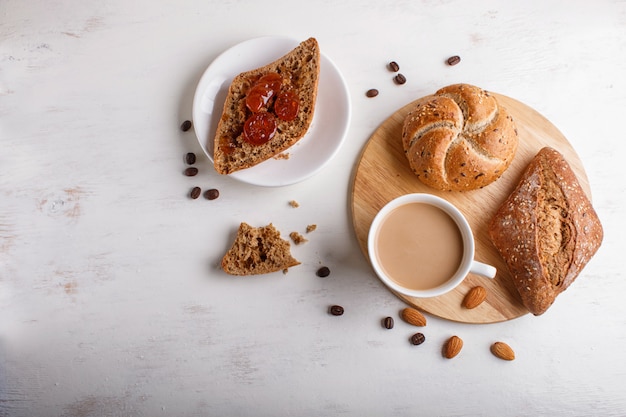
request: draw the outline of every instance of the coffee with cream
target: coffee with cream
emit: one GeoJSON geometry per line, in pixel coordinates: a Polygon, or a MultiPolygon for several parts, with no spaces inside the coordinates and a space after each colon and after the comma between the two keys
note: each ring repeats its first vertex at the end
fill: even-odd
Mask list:
{"type": "Polygon", "coordinates": [[[402,287],[418,290],[425,290],[435,288],[445,283],[453,277],[461,265],[464,250],[462,235],[455,221],[443,210],[431,204],[417,202],[402,205],[389,212],[382,220],[376,236],[375,255],[379,264],[387,276],[402,287]]]}

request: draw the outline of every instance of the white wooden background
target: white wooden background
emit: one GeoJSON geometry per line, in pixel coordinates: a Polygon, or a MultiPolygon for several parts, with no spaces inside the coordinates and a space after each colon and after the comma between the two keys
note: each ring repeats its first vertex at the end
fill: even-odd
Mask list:
{"type": "Polygon", "coordinates": [[[511,416],[626,416],[626,281],[623,268],[625,219],[626,2],[622,0],[437,1],[309,0],[304,7],[288,0],[151,0],[0,0],[0,417],[9,416],[511,416]],[[405,306],[379,283],[358,248],[349,217],[350,179],[360,151],[376,127],[401,105],[453,82],[472,83],[527,103],[551,120],[573,144],[584,163],[592,187],[594,204],[605,226],[604,245],[579,278],[545,315],[489,325],[458,324],[429,316],[425,344],[414,348],[407,339],[415,330],[397,319],[394,330],[383,330],[380,320],[405,306]],[[191,132],[180,132],[179,123],[191,117],[192,95],[202,72],[219,53],[245,39],[272,34],[297,38],[318,37],[323,52],[338,65],[349,85],[354,112],[346,143],[331,164],[314,178],[292,186],[271,189],[249,186],[215,174],[191,132]],[[317,223],[308,243],[292,249],[303,264],[286,274],[233,279],[216,268],[240,220],[259,226],[272,222],[284,233],[317,223]],[[441,358],[441,343],[454,333],[466,341],[462,353],[452,361],[441,358]],[[488,352],[491,342],[507,341],[518,354],[514,362],[499,361],[488,352]],[[219,200],[190,200],[186,195],[193,185],[221,190],[219,200]],[[197,152],[200,175],[191,179],[182,175],[184,153],[197,152]],[[397,87],[385,65],[395,59],[409,81],[397,87]],[[329,304],[341,304],[347,312],[339,318],[326,314],[329,304]],[[331,276],[322,280],[314,274],[320,265],[330,266],[331,276]],[[442,62],[457,53],[463,60],[452,68],[442,62]],[[381,90],[374,100],[364,96],[369,87],[381,90]],[[289,207],[288,200],[298,200],[300,208],[289,207]]]}

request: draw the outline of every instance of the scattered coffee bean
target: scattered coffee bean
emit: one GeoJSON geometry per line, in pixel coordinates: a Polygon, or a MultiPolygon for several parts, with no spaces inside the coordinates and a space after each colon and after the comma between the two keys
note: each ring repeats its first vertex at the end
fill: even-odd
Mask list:
{"type": "Polygon", "coordinates": [[[197,199],[201,194],[201,188],[196,186],[191,189],[190,196],[193,199],[197,199]]]}
{"type": "Polygon", "coordinates": [[[394,80],[396,83],[401,85],[406,83],[406,77],[402,74],[398,73],[394,78],[394,80]]]}
{"type": "Polygon", "coordinates": [[[425,338],[424,334],[418,332],[411,336],[410,341],[413,345],[418,345],[422,344],[425,340],[425,338]]]}
{"type": "Polygon", "coordinates": [[[456,55],[449,58],[448,57],[447,63],[448,65],[453,66],[458,64],[461,60],[460,56],[456,55]]]}
{"type": "Polygon", "coordinates": [[[215,189],[210,189],[206,191],[205,190],[204,196],[206,199],[211,200],[217,199],[219,196],[219,190],[215,189]]]}
{"type": "Polygon", "coordinates": [[[321,278],[328,277],[330,274],[330,270],[328,267],[324,266],[322,267],[321,267],[317,270],[316,275],[319,277],[323,277],[321,278]]]}
{"type": "Polygon", "coordinates": [[[180,127],[182,131],[186,131],[185,132],[191,129],[192,125],[192,122],[189,120],[185,120],[181,125],[180,127]]]}
{"type": "Polygon", "coordinates": [[[366,96],[371,98],[376,97],[379,93],[380,92],[376,89],[370,89],[366,92],[366,96]]]}
{"type": "Polygon", "coordinates": [[[397,62],[393,61],[392,60],[389,64],[389,69],[394,72],[398,72],[400,68],[397,62]]]}
{"type": "Polygon", "coordinates": [[[185,162],[189,165],[191,165],[195,164],[196,160],[196,156],[195,153],[190,152],[185,155],[185,162]]]}
{"type": "Polygon", "coordinates": [[[388,329],[392,329],[394,326],[394,321],[392,317],[387,317],[383,319],[382,323],[384,328],[388,329]]]}
{"type": "Polygon", "coordinates": [[[330,314],[335,316],[339,316],[343,315],[344,311],[344,307],[338,305],[334,305],[329,308],[329,312],[330,314]]]}
{"type": "Polygon", "coordinates": [[[198,174],[198,169],[195,167],[190,167],[186,169],[185,168],[184,174],[187,176],[194,176],[198,174]]]}

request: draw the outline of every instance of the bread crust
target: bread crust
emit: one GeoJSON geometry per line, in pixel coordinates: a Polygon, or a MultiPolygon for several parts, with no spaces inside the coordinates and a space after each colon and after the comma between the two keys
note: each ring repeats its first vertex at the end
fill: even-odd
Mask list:
{"type": "Polygon", "coordinates": [[[277,60],[263,67],[242,73],[236,76],[230,85],[214,140],[214,167],[219,174],[227,174],[251,167],[279,154],[297,143],[307,132],[313,119],[318,89],[320,66],[320,50],[316,38],[309,38],[299,44],[296,48],[277,60]],[[271,72],[278,72],[283,77],[283,89],[291,89],[297,93],[300,107],[296,119],[291,121],[278,120],[277,132],[270,141],[262,145],[253,145],[243,140],[243,125],[251,113],[246,107],[245,102],[246,95],[251,86],[262,76],[271,72]]]}
{"type": "Polygon", "coordinates": [[[540,150],[529,164],[515,189],[499,208],[489,225],[489,237],[506,263],[523,303],[533,315],[541,315],[552,305],[559,294],[569,287],[600,247],[603,237],[603,229],[597,214],[568,163],[560,153],[554,149],[547,147],[540,150]]]}
{"type": "Polygon", "coordinates": [[[497,180],[510,165],[514,158],[518,143],[517,130],[513,119],[506,109],[498,103],[496,97],[477,87],[467,84],[455,84],[440,89],[435,94],[421,98],[416,103],[415,107],[405,118],[402,135],[403,148],[412,170],[423,183],[436,189],[454,191],[466,191],[481,188],[497,180]]]}

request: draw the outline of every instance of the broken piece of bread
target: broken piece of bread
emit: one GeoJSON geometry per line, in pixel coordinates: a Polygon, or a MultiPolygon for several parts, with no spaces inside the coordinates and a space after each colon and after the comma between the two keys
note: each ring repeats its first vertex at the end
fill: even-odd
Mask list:
{"type": "Polygon", "coordinates": [[[263,274],[285,270],[301,263],[290,254],[290,243],[280,237],[280,233],[272,224],[262,227],[253,227],[243,221],[239,227],[234,243],[222,259],[221,264],[223,270],[228,274],[241,276],[263,274]]]}

